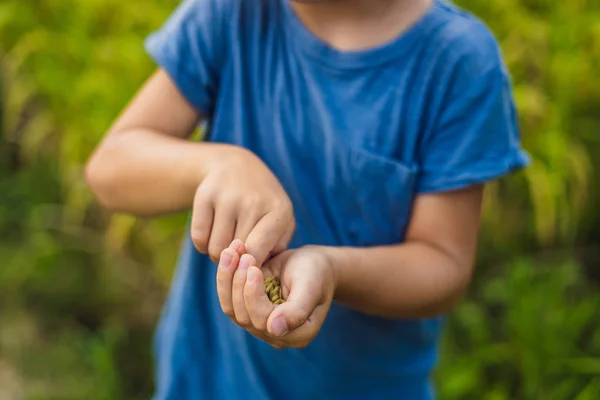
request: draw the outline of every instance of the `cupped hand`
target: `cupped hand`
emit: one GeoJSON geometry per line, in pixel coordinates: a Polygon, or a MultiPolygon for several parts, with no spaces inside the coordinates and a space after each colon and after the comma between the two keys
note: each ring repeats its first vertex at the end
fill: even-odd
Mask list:
{"type": "Polygon", "coordinates": [[[242,241],[234,241],[231,246],[223,251],[217,273],[217,288],[222,311],[235,322],[255,336],[278,348],[288,347],[297,348],[306,347],[318,334],[330,308],[336,285],[335,272],[323,248],[312,246],[286,251],[271,259],[259,269],[253,256],[246,254],[242,241]],[[272,304],[265,292],[264,280],[266,276],[279,276],[281,283],[281,290],[285,303],[278,305],[272,304]]]}

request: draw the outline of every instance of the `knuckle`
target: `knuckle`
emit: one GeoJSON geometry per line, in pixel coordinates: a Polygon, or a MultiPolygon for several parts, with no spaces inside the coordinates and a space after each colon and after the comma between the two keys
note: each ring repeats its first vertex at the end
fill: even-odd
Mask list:
{"type": "Polygon", "coordinates": [[[224,249],[225,248],[221,245],[215,245],[211,244],[208,249],[208,253],[210,257],[214,262],[218,262],[224,249]]]}
{"type": "Polygon", "coordinates": [[[235,318],[235,314],[233,309],[231,306],[227,306],[221,305],[221,308],[224,314],[228,316],[230,318],[234,320],[236,320],[235,318]]]}
{"type": "Polygon", "coordinates": [[[238,324],[244,328],[248,329],[250,328],[254,328],[252,322],[248,316],[238,316],[237,318],[238,324]]]}
{"type": "Polygon", "coordinates": [[[256,307],[256,303],[254,291],[252,288],[248,288],[248,282],[247,282],[244,288],[244,293],[243,295],[245,303],[249,311],[254,311],[256,307]]]}
{"type": "Polygon", "coordinates": [[[209,182],[205,182],[199,186],[196,191],[194,199],[194,204],[197,205],[212,203],[212,199],[214,198],[215,192],[212,186],[209,182]]]}
{"type": "Polygon", "coordinates": [[[306,319],[300,316],[296,315],[292,315],[287,317],[287,322],[290,329],[294,329],[300,327],[306,319]]]}
{"type": "Polygon", "coordinates": [[[282,199],[279,199],[276,204],[276,209],[284,215],[287,216],[293,216],[293,207],[290,199],[286,198],[282,199]]]}
{"type": "Polygon", "coordinates": [[[253,255],[259,254],[264,250],[268,243],[268,238],[263,235],[259,236],[257,235],[253,235],[248,238],[246,245],[249,253],[253,255]]]}
{"type": "Polygon", "coordinates": [[[255,256],[256,257],[257,255],[264,246],[263,241],[261,238],[257,238],[256,235],[252,235],[247,239],[246,244],[245,242],[247,252],[255,256]]]}
{"type": "Polygon", "coordinates": [[[286,202],[279,205],[272,210],[271,213],[278,225],[281,224],[282,229],[284,226],[286,229],[290,228],[290,224],[295,230],[295,223],[296,225],[294,211],[291,203],[286,202]]]}
{"type": "Polygon", "coordinates": [[[221,207],[228,212],[233,212],[237,209],[239,208],[240,201],[238,196],[236,195],[226,194],[228,195],[223,195],[219,197],[218,202],[218,206],[221,207]]]}
{"type": "Polygon", "coordinates": [[[220,259],[220,253],[212,254],[214,253],[209,253],[209,255],[211,259],[215,264],[219,263],[220,259]]]}
{"type": "Polygon", "coordinates": [[[235,292],[239,292],[243,291],[245,284],[240,277],[240,271],[236,270],[232,284],[232,290],[235,292]]]}
{"type": "Polygon", "coordinates": [[[253,328],[247,328],[247,331],[254,336],[259,339],[264,341],[267,339],[263,333],[259,331],[252,327],[253,328]]]}
{"type": "Polygon", "coordinates": [[[256,210],[257,213],[262,207],[262,206],[264,202],[260,195],[258,194],[251,194],[253,195],[246,196],[243,201],[243,208],[246,210],[256,210]]]}
{"type": "Polygon", "coordinates": [[[201,227],[195,227],[191,229],[191,237],[195,244],[196,243],[202,244],[206,246],[207,245],[209,235],[208,230],[201,227]]]}
{"type": "Polygon", "coordinates": [[[195,230],[191,232],[191,239],[195,247],[199,252],[203,253],[207,253],[208,247],[207,235],[202,233],[195,230]]]}
{"type": "Polygon", "coordinates": [[[260,331],[262,332],[266,332],[267,330],[267,326],[266,319],[264,322],[262,321],[254,324],[255,328],[260,331]]]}
{"type": "Polygon", "coordinates": [[[219,290],[223,289],[227,287],[231,284],[231,276],[222,274],[222,269],[219,269],[219,271],[217,271],[217,276],[216,278],[217,282],[217,286],[219,290]]]}
{"type": "MultiPolygon", "coordinates": [[[[257,318],[257,316],[255,316],[255,318],[251,323],[256,330],[264,334],[268,333],[267,332],[267,323],[266,318],[257,318]]],[[[247,310],[250,311],[252,310],[247,310]]]]}

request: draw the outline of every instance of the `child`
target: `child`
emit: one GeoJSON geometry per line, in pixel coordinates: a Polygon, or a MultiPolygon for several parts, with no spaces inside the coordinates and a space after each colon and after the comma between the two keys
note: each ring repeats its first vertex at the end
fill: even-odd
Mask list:
{"type": "Polygon", "coordinates": [[[453,307],[469,283],[474,259],[484,183],[527,165],[528,158],[521,148],[508,75],[494,37],[478,19],[441,0],[347,0],[343,1],[245,0],[184,0],[163,28],[148,39],[147,48],[160,67],[120,117],[87,165],[86,178],[101,203],[112,210],[140,215],[158,215],[191,209],[191,225],[156,339],[157,375],[156,400],[235,399],[388,399],[422,400],[435,398],[430,382],[443,315],[453,307]],[[273,305],[265,295],[263,281],[267,275],[280,276],[285,304],[273,305]],[[199,122],[207,122],[205,141],[199,144],[187,140],[199,122]]]}

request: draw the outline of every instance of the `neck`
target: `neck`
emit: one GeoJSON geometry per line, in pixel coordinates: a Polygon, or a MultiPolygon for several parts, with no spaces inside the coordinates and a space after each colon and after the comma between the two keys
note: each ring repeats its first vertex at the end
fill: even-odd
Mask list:
{"type": "Polygon", "coordinates": [[[401,34],[426,13],[432,3],[432,0],[289,0],[298,17],[308,29],[312,31],[319,38],[333,47],[343,51],[356,51],[378,46],[393,39],[401,34]]]}

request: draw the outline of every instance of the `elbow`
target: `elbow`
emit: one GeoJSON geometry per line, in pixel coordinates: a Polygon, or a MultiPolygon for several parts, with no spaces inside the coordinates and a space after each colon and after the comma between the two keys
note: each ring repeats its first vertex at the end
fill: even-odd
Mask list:
{"type": "MultiPolygon", "coordinates": [[[[466,273],[458,273],[456,279],[452,280],[438,290],[439,295],[435,301],[431,302],[421,313],[421,316],[427,318],[436,318],[447,314],[451,312],[459,305],[467,291],[471,280],[471,275],[465,272],[466,273]]],[[[460,271],[465,271],[469,268],[461,268],[460,271]]]]}
{"type": "Polygon", "coordinates": [[[118,158],[111,155],[112,152],[108,149],[101,147],[90,157],[85,166],[84,173],[84,178],[87,185],[96,198],[98,202],[102,207],[111,211],[119,211],[117,196],[118,176],[117,172],[118,168],[118,158]]]}
{"type": "Polygon", "coordinates": [[[463,298],[466,292],[467,288],[466,286],[457,289],[453,291],[447,296],[438,304],[432,310],[432,317],[439,317],[447,314],[451,312],[459,305],[463,298]]]}
{"type": "Polygon", "coordinates": [[[432,300],[425,311],[426,317],[433,318],[439,317],[447,314],[451,312],[459,305],[467,291],[472,280],[474,265],[474,256],[465,257],[449,251],[444,251],[439,248],[434,248],[440,255],[444,261],[440,263],[439,273],[432,286],[433,292],[438,294],[432,297],[432,300]]]}
{"type": "Polygon", "coordinates": [[[442,317],[453,311],[460,303],[466,291],[467,290],[457,290],[457,291],[449,294],[427,304],[424,304],[417,309],[407,313],[406,311],[401,312],[394,316],[394,318],[401,319],[408,318],[406,317],[417,319],[432,319],[442,317]]]}
{"type": "Polygon", "coordinates": [[[416,301],[420,305],[416,307],[409,307],[409,313],[407,309],[400,311],[399,318],[406,318],[425,319],[442,317],[453,311],[460,303],[464,297],[469,287],[472,278],[471,269],[467,265],[461,266],[457,263],[453,262],[444,265],[444,270],[448,272],[447,274],[441,274],[430,280],[430,284],[427,290],[423,291],[416,301]]]}

